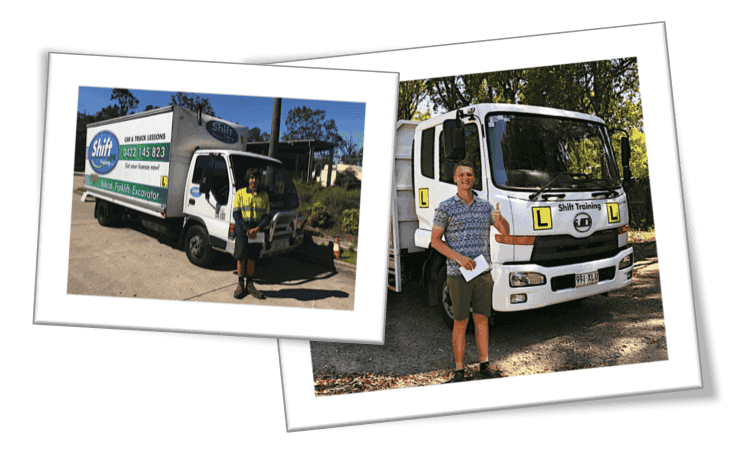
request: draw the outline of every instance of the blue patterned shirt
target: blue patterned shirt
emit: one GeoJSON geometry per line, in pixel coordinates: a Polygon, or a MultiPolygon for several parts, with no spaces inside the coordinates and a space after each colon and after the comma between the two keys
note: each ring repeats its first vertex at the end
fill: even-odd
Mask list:
{"type": "MultiPolygon", "coordinates": [[[[493,207],[490,203],[474,194],[470,206],[456,194],[450,198],[440,203],[434,213],[433,227],[440,227],[444,229],[445,241],[450,248],[460,254],[474,259],[482,254],[490,266],[491,261],[489,248],[490,234],[490,228],[494,222],[491,214],[493,207]]],[[[447,262],[447,276],[461,276],[458,263],[448,257],[447,262]]]]}

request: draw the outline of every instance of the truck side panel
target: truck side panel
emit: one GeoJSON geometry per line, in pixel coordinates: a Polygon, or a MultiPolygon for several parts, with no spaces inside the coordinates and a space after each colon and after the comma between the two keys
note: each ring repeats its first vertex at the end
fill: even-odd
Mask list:
{"type": "Polygon", "coordinates": [[[151,116],[137,117],[114,123],[101,123],[90,126],[87,131],[85,187],[95,194],[138,207],[159,215],[166,211],[169,192],[167,185],[171,147],[171,129],[173,112],[169,110],[151,116]]]}
{"type": "Polygon", "coordinates": [[[396,218],[393,223],[398,229],[399,233],[398,237],[400,249],[407,249],[408,252],[421,251],[414,243],[414,233],[419,226],[415,205],[415,193],[412,175],[412,148],[417,122],[401,121],[397,125],[397,130],[395,154],[394,187],[394,196],[393,211],[396,218]]]}

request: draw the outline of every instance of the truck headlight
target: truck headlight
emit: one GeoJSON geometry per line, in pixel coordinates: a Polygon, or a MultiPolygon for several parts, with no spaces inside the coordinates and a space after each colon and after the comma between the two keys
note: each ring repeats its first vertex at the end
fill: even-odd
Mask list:
{"type": "Polygon", "coordinates": [[[546,284],[546,279],[544,275],[539,273],[533,272],[515,272],[510,274],[510,287],[522,287],[529,286],[542,285],[546,284]]]}
{"type": "Polygon", "coordinates": [[[633,254],[631,253],[623,258],[620,262],[619,265],[619,270],[622,270],[627,268],[633,265],[633,254]]]}

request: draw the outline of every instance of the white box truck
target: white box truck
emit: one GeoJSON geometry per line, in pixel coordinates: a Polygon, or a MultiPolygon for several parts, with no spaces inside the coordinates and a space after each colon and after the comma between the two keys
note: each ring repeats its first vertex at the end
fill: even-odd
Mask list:
{"type": "MultiPolygon", "coordinates": [[[[491,226],[490,252],[494,282],[493,307],[494,311],[516,311],[542,307],[604,293],[630,285],[633,271],[633,250],[629,242],[629,210],[608,129],[599,117],[549,108],[506,104],[478,104],[444,114],[422,122],[399,121],[397,125],[392,210],[389,287],[399,293],[404,281],[416,281],[428,286],[428,304],[438,307],[446,324],[452,328],[452,308],[446,282],[446,258],[429,246],[435,207],[457,192],[453,179],[453,168],[460,160],[468,158],[475,166],[475,192],[499,208],[510,225],[511,234],[501,234],[491,226]]],[[[629,162],[630,150],[627,134],[621,138],[623,180],[630,180],[629,162]]]]}
{"type": "Polygon", "coordinates": [[[279,160],[246,151],[247,128],[172,104],[166,107],[90,124],[87,128],[87,138],[83,201],[90,196],[96,200],[94,214],[102,226],[111,226],[124,219],[139,219],[145,227],[175,239],[185,250],[190,261],[199,266],[209,266],[216,251],[234,253],[235,227],[232,211],[236,191],[246,186],[245,175],[248,168],[257,167],[263,171],[262,184],[269,195],[273,218],[265,233],[262,258],[289,251],[301,244],[303,239],[303,227],[307,216],[299,214],[298,195],[289,175],[279,160]]]}

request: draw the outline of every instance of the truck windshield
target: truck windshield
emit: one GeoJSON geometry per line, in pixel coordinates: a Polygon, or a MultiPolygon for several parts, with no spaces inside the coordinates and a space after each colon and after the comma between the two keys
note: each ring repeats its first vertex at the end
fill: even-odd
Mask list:
{"type": "Polygon", "coordinates": [[[498,187],[516,189],[536,189],[551,184],[547,189],[578,190],[620,188],[620,176],[605,127],[600,124],[581,120],[522,114],[493,114],[486,117],[486,125],[488,129],[488,147],[493,181],[498,187]]]}
{"type": "Polygon", "coordinates": [[[231,158],[236,189],[247,187],[246,173],[249,168],[259,168],[262,172],[262,177],[260,185],[269,195],[270,206],[272,211],[289,210],[298,208],[299,204],[297,192],[295,187],[288,173],[283,166],[263,158],[258,158],[240,155],[232,155],[231,158]]]}

